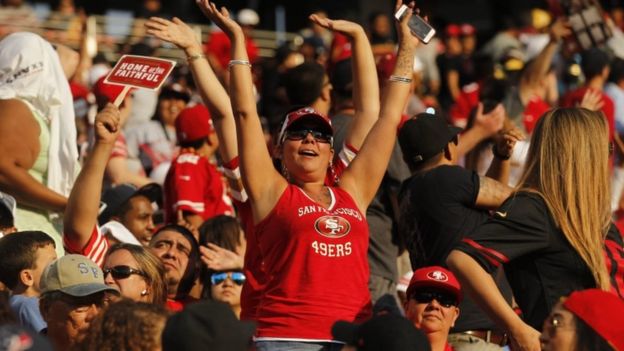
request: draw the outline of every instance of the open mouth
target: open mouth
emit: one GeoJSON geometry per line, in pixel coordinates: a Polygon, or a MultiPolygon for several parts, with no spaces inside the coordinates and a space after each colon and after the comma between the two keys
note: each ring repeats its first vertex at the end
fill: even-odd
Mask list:
{"type": "Polygon", "coordinates": [[[299,153],[300,155],[312,157],[318,156],[318,155],[315,151],[307,149],[303,149],[305,150],[300,150],[299,153]]]}

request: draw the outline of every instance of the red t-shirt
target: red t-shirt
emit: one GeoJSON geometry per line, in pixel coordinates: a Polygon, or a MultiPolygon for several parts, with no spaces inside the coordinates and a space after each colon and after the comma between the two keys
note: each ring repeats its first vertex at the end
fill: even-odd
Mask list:
{"type": "Polygon", "coordinates": [[[306,195],[300,187],[291,184],[287,187],[270,214],[255,226],[255,233],[268,279],[256,315],[258,325],[256,340],[290,340],[326,342],[332,340],[331,327],[338,319],[360,323],[371,316],[371,302],[368,287],[369,271],[367,255],[369,234],[366,220],[349,194],[342,189],[329,187],[332,198],[329,208],[325,209],[306,195]]]}
{"type": "MultiPolygon", "coordinates": [[[[608,123],[609,131],[609,140],[614,141],[615,125],[615,112],[614,104],[611,98],[602,92],[601,91],[603,106],[602,111],[607,119],[608,123]]],[[[582,87],[569,92],[561,98],[561,107],[574,107],[579,106],[588,88],[586,87],[582,87]]]]}
{"type": "Polygon", "coordinates": [[[204,220],[220,215],[233,215],[233,209],[231,201],[227,193],[227,188],[220,172],[205,157],[183,150],[181,154],[176,157],[169,170],[164,183],[164,206],[166,223],[176,223],[176,211],[179,209],[199,215],[204,220]]]}
{"type": "Polygon", "coordinates": [[[551,109],[551,106],[542,99],[536,96],[531,99],[528,102],[523,113],[523,122],[526,132],[530,134],[533,130],[538,121],[544,113],[551,109]]]}
{"type": "MultiPolygon", "coordinates": [[[[211,34],[208,42],[206,43],[205,48],[206,53],[213,54],[219,62],[222,68],[226,68],[230,60],[231,43],[227,35],[223,32],[218,31],[211,34]]],[[[257,60],[259,52],[258,48],[252,38],[246,37],[245,43],[248,56],[251,63],[255,62],[257,60]]]]}

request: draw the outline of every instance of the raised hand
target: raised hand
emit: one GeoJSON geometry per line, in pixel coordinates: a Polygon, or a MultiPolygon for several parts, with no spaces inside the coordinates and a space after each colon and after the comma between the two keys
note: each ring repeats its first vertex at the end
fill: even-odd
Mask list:
{"type": "Polygon", "coordinates": [[[593,111],[597,111],[601,110],[604,104],[602,97],[602,93],[600,91],[592,89],[588,89],[583,96],[582,100],[579,107],[585,108],[593,111]]]}
{"type": "Polygon", "coordinates": [[[345,20],[333,20],[325,17],[321,17],[315,14],[309,16],[310,20],[324,28],[334,31],[339,32],[349,37],[353,37],[360,32],[364,32],[364,30],[359,24],[345,20]]]}
{"type": "Polygon", "coordinates": [[[569,23],[566,19],[562,18],[558,18],[550,27],[550,36],[552,40],[557,41],[561,40],[562,38],[571,34],[572,32],[571,27],[569,23]]]}
{"type": "Polygon", "coordinates": [[[172,21],[157,17],[152,17],[144,24],[147,29],[147,33],[165,41],[172,43],[181,49],[185,50],[194,46],[200,46],[200,44],[197,40],[194,30],[181,20],[175,16],[172,21]]]}
{"type": "Polygon", "coordinates": [[[486,114],[483,113],[483,104],[479,103],[476,113],[474,127],[480,128],[483,132],[486,137],[490,137],[494,135],[500,131],[503,127],[505,119],[505,110],[502,104],[498,104],[495,108],[486,114]]]}
{"type": "Polygon", "coordinates": [[[207,246],[200,246],[201,261],[205,264],[207,268],[217,271],[243,269],[243,257],[235,252],[222,248],[214,244],[208,242],[207,246]]]}
{"type": "Polygon", "coordinates": [[[242,29],[236,21],[230,17],[229,12],[227,8],[223,7],[219,10],[214,2],[211,2],[207,0],[196,0],[197,4],[205,15],[224,32],[231,38],[236,35],[242,35],[242,29]]]}
{"type": "MultiPolygon", "coordinates": [[[[419,40],[412,34],[410,29],[408,25],[410,19],[414,13],[419,11],[415,6],[415,2],[411,1],[408,5],[409,9],[405,11],[405,14],[400,21],[397,21],[396,27],[400,46],[411,49],[416,47],[419,43],[419,40]]],[[[395,13],[400,8],[402,4],[402,0],[397,0],[395,6],[395,13]]]]}
{"type": "Polygon", "coordinates": [[[121,130],[120,121],[120,112],[118,108],[110,102],[95,116],[95,135],[97,143],[114,144],[121,130]]]}
{"type": "Polygon", "coordinates": [[[512,129],[503,130],[499,132],[495,138],[495,146],[496,154],[500,155],[507,159],[511,156],[514,147],[517,141],[525,140],[525,135],[518,129],[514,127],[510,128],[512,129]]]}

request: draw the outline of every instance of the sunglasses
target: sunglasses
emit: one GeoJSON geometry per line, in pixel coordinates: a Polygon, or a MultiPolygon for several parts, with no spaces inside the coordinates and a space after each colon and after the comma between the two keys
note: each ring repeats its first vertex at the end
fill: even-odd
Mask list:
{"type": "Polygon", "coordinates": [[[115,280],[124,279],[129,278],[132,274],[136,274],[145,277],[145,273],[137,269],[132,268],[128,266],[122,265],[102,269],[105,278],[110,273],[115,280]]]}
{"type": "Polygon", "coordinates": [[[457,306],[458,302],[456,298],[449,294],[440,292],[426,291],[420,291],[414,293],[411,298],[415,299],[419,303],[427,303],[427,304],[431,302],[435,299],[440,305],[446,308],[453,306],[457,306]]]}
{"type": "Polygon", "coordinates": [[[289,140],[296,141],[302,140],[306,138],[310,133],[317,142],[326,143],[332,143],[333,138],[331,135],[321,132],[309,129],[298,129],[296,130],[287,130],[285,133],[285,138],[289,140]]]}
{"type": "Polygon", "coordinates": [[[210,279],[212,285],[218,285],[222,283],[229,277],[235,284],[240,286],[243,285],[246,280],[246,279],[245,275],[241,272],[223,272],[221,273],[216,273],[212,274],[210,279]]]}

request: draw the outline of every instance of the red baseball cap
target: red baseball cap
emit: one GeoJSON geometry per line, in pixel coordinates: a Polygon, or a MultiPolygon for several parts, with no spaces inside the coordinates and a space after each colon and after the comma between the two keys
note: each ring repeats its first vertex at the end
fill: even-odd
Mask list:
{"type": "Polygon", "coordinates": [[[445,33],[447,37],[457,37],[461,35],[461,29],[459,25],[455,24],[448,24],[445,29],[445,33]]]}
{"type": "Polygon", "coordinates": [[[440,266],[430,266],[415,270],[411,280],[407,289],[406,295],[410,297],[416,289],[423,288],[433,288],[446,291],[454,295],[459,303],[463,298],[460,284],[452,272],[440,266]]]}
{"type": "Polygon", "coordinates": [[[333,130],[332,126],[331,121],[328,117],[311,107],[303,107],[287,114],[280,130],[279,137],[278,139],[280,144],[283,142],[285,131],[291,127],[294,123],[299,121],[308,120],[314,121],[320,125],[324,132],[328,134],[333,135],[333,130]]]}
{"type": "Polygon", "coordinates": [[[461,35],[466,36],[476,35],[476,29],[473,25],[466,23],[465,23],[460,26],[461,35]]]}
{"type": "Polygon", "coordinates": [[[564,307],[582,320],[604,339],[616,350],[624,350],[624,334],[623,330],[624,322],[624,301],[613,293],[608,292],[597,289],[588,289],[586,290],[573,292],[563,303],[564,307]]]}
{"type": "Polygon", "coordinates": [[[202,104],[197,104],[197,105],[183,109],[179,114],[175,121],[175,125],[178,142],[186,142],[199,140],[209,135],[214,132],[212,120],[208,109],[202,104]]]}

